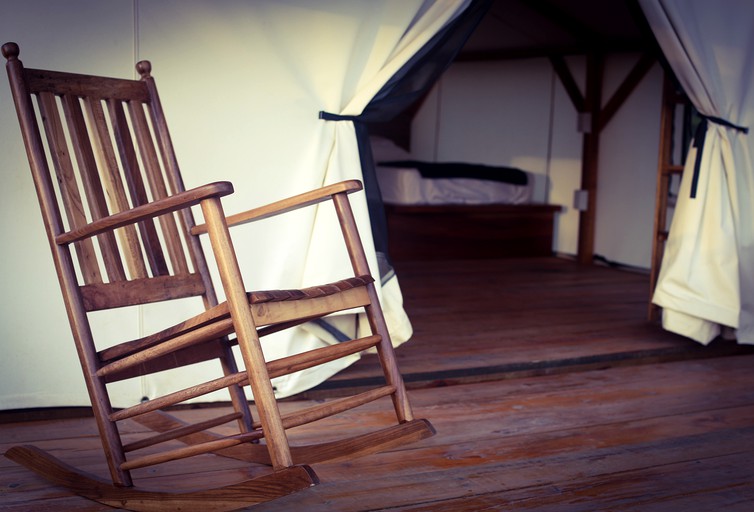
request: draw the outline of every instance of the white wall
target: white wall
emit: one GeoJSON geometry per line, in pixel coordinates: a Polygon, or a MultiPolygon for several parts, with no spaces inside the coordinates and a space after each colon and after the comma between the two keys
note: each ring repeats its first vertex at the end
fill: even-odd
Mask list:
{"type": "MultiPolygon", "coordinates": [[[[233,39],[243,33],[244,2],[223,2],[224,9],[210,1],[195,1],[189,8],[185,2],[171,1],[32,0],[7,2],[0,21],[1,42],[14,41],[21,47],[20,59],[29,67],[54,69],[126,78],[136,78],[135,63],[142,58],[150,58],[171,126],[171,133],[180,159],[187,189],[219,178],[233,181],[240,190],[224,203],[232,211],[242,211],[244,204],[264,204],[248,187],[239,186],[249,175],[248,145],[238,145],[239,139],[252,140],[243,128],[251,106],[232,99],[244,96],[240,88],[252,78],[248,69],[235,63],[243,62],[249,45],[233,39]],[[211,86],[222,83],[220,94],[211,86]]],[[[0,148],[4,156],[0,166],[5,183],[0,190],[0,212],[5,220],[0,226],[0,239],[10,242],[0,245],[3,265],[0,271],[0,285],[5,292],[0,317],[0,336],[6,349],[0,360],[0,409],[54,406],[85,406],[89,403],[44,230],[7,80],[0,80],[0,148]]],[[[199,299],[186,299],[169,303],[90,314],[94,336],[106,342],[131,340],[183,319],[189,311],[199,312],[199,299]]],[[[180,387],[185,378],[172,371],[141,379],[135,379],[110,385],[118,407],[136,403],[156,386],[180,387]]],[[[257,195],[264,195],[262,186],[256,188],[257,195]]]]}
{"type": "MultiPolygon", "coordinates": [[[[230,213],[272,200],[259,176],[253,176],[254,187],[242,185],[250,180],[252,144],[264,144],[262,134],[250,131],[248,119],[268,108],[263,97],[251,97],[243,87],[256,78],[247,64],[254,46],[248,43],[250,9],[244,0],[214,1],[147,0],[117,1],[85,0],[2,1],[7,5],[0,20],[1,42],[16,41],[21,49],[20,59],[30,67],[54,69],[136,79],[134,64],[142,58],[151,59],[187,188],[222,178],[234,182],[237,191],[223,203],[230,213]]],[[[0,212],[5,220],[0,226],[2,265],[0,272],[0,285],[5,292],[0,317],[0,336],[6,349],[0,360],[0,409],[89,404],[43,227],[7,81],[0,80],[0,166],[5,183],[0,190],[0,212]]],[[[133,339],[183,319],[187,313],[201,306],[199,299],[187,299],[164,305],[124,308],[116,312],[98,312],[91,316],[95,335],[111,341],[133,339]]],[[[186,376],[168,372],[112,385],[118,406],[132,405],[156,387],[180,388],[186,376]]],[[[262,258],[274,259],[274,266],[286,265],[287,254],[263,254],[241,239],[235,242],[247,269],[262,258]]],[[[294,286],[259,282],[281,276],[273,271],[254,282],[258,288],[294,286]]],[[[263,161],[259,167],[275,172],[271,162],[263,161]]],[[[291,270],[285,277],[294,281],[301,276],[291,270]]],[[[204,371],[196,365],[192,371],[204,371]]]]}
{"type": "MultiPolygon", "coordinates": [[[[485,164],[515,166],[537,175],[534,201],[562,205],[564,210],[557,217],[553,249],[559,253],[576,254],[578,237],[578,212],[573,207],[574,191],[580,188],[582,136],[577,129],[577,115],[565,90],[546,59],[530,59],[489,63],[458,63],[453,65],[430,94],[415,118],[412,128],[412,152],[415,157],[440,161],[460,160],[485,164]]],[[[622,264],[644,268],[649,268],[653,224],[662,73],[657,65],[641,83],[602,133],[599,164],[595,253],[622,264]]],[[[603,101],[607,101],[636,61],[637,56],[616,56],[608,59],[605,74],[605,90],[603,101]]],[[[582,58],[572,58],[567,62],[583,91],[585,65],[582,58]]]]}
{"type": "MultiPolygon", "coordinates": [[[[251,154],[256,154],[254,144],[267,144],[263,138],[280,136],[272,133],[256,133],[250,128],[252,116],[272,116],[274,107],[262,97],[253,97],[244,90],[246,83],[264,81],[250,71],[250,53],[261,48],[248,43],[250,9],[244,0],[215,1],[146,0],[122,1],[80,0],[7,1],[0,22],[1,42],[16,41],[21,49],[20,59],[28,66],[136,79],[134,63],[143,58],[151,60],[187,188],[219,179],[233,181],[237,191],[223,202],[228,212],[237,212],[273,199],[265,188],[274,180],[251,175],[251,154]]],[[[0,189],[0,212],[5,220],[0,226],[2,265],[0,269],[0,285],[5,292],[0,317],[0,336],[6,349],[0,360],[0,409],[89,404],[45,235],[7,81],[0,79],[0,167],[5,183],[0,189]]],[[[157,305],[94,313],[92,320],[95,335],[122,341],[138,337],[178,321],[201,305],[197,298],[157,305]]],[[[280,284],[278,267],[284,266],[291,255],[257,251],[248,237],[238,237],[235,241],[246,271],[259,262],[275,269],[262,276],[244,276],[258,288],[291,287],[301,274],[290,270],[283,276],[292,282],[280,284]]],[[[147,378],[110,385],[121,406],[133,404],[157,386],[179,388],[182,377],[167,371],[147,378]]],[[[275,174],[274,162],[256,160],[263,173],[275,174]]],[[[318,186],[292,181],[290,188],[318,186]]],[[[243,227],[243,236],[257,228],[243,227]]]]}
{"type": "MultiPolygon", "coordinates": [[[[657,170],[660,116],[663,73],[659,65],[655,65],[602,132],[600,149],[597,206],[597,220],[595,228],[595,253],[603,255],[611,260],[638,267],[649,268],[651,264],[652,237],[657,170]]],[[[606,63],[605,102],[634,64],[636,59],[629,57],[614,57],[606,63]]]]}

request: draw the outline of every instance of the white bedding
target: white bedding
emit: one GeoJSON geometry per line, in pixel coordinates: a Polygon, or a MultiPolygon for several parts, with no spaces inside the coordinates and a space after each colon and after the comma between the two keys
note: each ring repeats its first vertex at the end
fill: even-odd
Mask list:
{"type": "Polygon", "coordinates": [[[531,202],[532,194],[532,179],[525,185],[516,185],[502,182],[465,178],[424,178],[417,168],[385,167],[377,165],[377,176],[383,200],[386,204],[397,204],[401,205],[414,204],[525,204],[531,202]]]}
{"type": "Polygon", "coordinates": [[[379,162],[411,161],[411,154],[384,137],[372,137],[371,142],[373,155],[377,165],[376,170],[378,182],[381,190],[383,201],[388,204],[406,205],[411,204],[425,205],[440,204],[526,204],[531,202],[534,186],[533,176],[527,172],[528,182],[525,186],[497,181],[475,179],[459,177],[449,178],[425,178],[416,167],[381,166],[379,162]]]}

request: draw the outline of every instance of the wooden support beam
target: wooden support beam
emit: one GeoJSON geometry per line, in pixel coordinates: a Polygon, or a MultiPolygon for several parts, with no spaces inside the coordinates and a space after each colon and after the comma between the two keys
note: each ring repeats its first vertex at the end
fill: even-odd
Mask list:
{"type": "Polygon", "coordinates": [[[562,56],[551,56],[550,61],[554,70],[560,79],[576,111],[580,113],[584,111],[585,105],[584,98],[567,64],[562,56]]]}
{"type": "Polygon", "coordinates": [[[584,133],[583,142],[582,159],[581,190],[587,191],[587,209],[580,212],[579,225],[578,254],[578,261],[583,264],[591,263],[594,255],[594,247],[596,216],[596,197],[598,177],[598,164],[599,152],[601,97],[604,66],[604,56],[597,54],[589,54],[587,58],[587,75],[585,97],[586,112],[590,114],[588,131],[584,133]]]}
{"type": "Polygon", "coordinates": [[[619,87],[602,109],[599,118],[599,129],[603,130],[608,123],[656,62],[656,58],[648,53],[644,53],[640,58],[619,87]]]}
{"type": "Polygon", "coordinates": [[[603,107],[602,96],[604,65],[604,55],[594,53],[587,56],[587,69],[586,90],[583,97],[570,70],[562,57],[555,56],[550,58],[553,68],[563,84],[577,112],[588,115],[584,131],[582,157],[581,190],[587,193],[587,208],[580,212],[578,250],[578,262],[583,263],[591,263],[594,255],[594,247],[600,135],[602,131],[655,63],[655,57],[649,53],[643,54],[616,91],[603,107]]]}

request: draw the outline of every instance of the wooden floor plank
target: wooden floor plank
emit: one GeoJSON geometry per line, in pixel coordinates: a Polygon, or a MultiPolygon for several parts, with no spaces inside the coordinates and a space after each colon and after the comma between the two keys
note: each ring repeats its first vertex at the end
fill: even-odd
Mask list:
{"type": "Polygon", "coordinates": [[[549,484],[511,491],[505,491],[402,507],[395,507],[381,510],[423,512],[497,511],[517,510],[528,511],[561,510],[571,512],[592,512],[596,510],[666,512],[716,510],[747,512],[751,510],[754,499],[754,486],[751,479],[743,474],[742,467],[750,467],[748,460],[750,453],[739,454],[679,463],[656,468],[644,469],[590,479],[575,480],[556,485],[549,484]],[[722,473],[731,473],[731,478],[723,485],[719,484],[718,475],[722,473]]]}
{"type": "MultiPolygon", "coordinates": [[[[584,266],[559,258],[439,262],[400,262],[396,269],[404,297],[404,305],[414,328],[413,338],[396,351],[400,367],[409,388],[490,380],[703,357],[713,357],[754,350],[720,340],[707,347],[664,330],[646,320],[649,280],[646,274],[596,266],[584,266]]],[[[355,389],[379,375],[379,361],[374,355],[365,357],[327,382],[303,394],[304,398],[320,398],[355,389]]]]}
{"type": "MultiPolygon", "coordinates": [[[[347,463],[316,465],[324,484],[310,490],[255,508],[261,510],[349,510],[373,510],[420,506],[431,496],[429,507],[447,506],[447,510],[472,510],[480,503],[515,504],[525,510],[546,510],[554,504],[573,506],[581,500],[588,502],[584,510],[598,503],[631,508],[627,497],[622,504],[609,494],[579,494],[580,490],[612,485],[617,496],[631,496],[638,511],[645,507],[638,489],[644,481],[658,482],[657,472],[667,468],[672,487],[647,494],[653,501],[674,503],[692,492],[710,493],[731,504],[738,493],[751,492],[742,482],[753,474],[752,463],[740,461],[754,460],[754,407],[752,366],[754,358],[743,356],[732,358],[677,363],[506,381],[490,385],[473,384],[413,392],[418,413],[434,419],[439,435],[402,450],[367,457],[347,463]],[[695,482],[692,470],[698,466],[706,471],[704,480],[695,482]],[[469,508],[458,508],[468,501],[469,508]]],[[[59,505],[66,492],[37,483],[42,500],[59,505]]],[[[356,412],[345,415],[359,423],[356,412]]],[[[3,499],[3,506],[20,502],[3,499]]],[[[2,472],[4,486],[8,475],[2,472]]]]}
{"type": "MultiPolygon", "coordinates": [[[[438,429],[437,437],[423,441],[423,446],[352,462],[347,467],[326,465],[317,468],[325,484],[296,499],[296,503],[308,510],[327,510],[327,506],[337,504],[337,510],[374,510],[404,507],[408,510],[429,495],[433,501],[451,500],[453,507],[446,510],[478,510],[458,505],[476,496],[488,495],[485,500],[496,499],[503,505],[522,498],[507,498],[505,493],[526,492],[529,488],[534,495],[548,495],[551,487],[559,488],[585,477],[598,481],[614,479],[627,472],[651,474],[659,468],[743,453],[750,459],[754,448],[754,400],[750,393],[744,398],[729,398],[727,405],[716,408],[719,400],[752,384],[749,369],[754,360],[748,359],[736,364],[722,364],[718,362],[675,363],[675,379],[669,377],[663,365],[645,369],[638,379],[646,381],[657,373],[653,394],[635,394],[632,400],[621,402],[616,391],[622,384],[629,388],[634,376],[632,369],[617,369],[607,373],[620,373],[610,386],[595,386],[587,380],[597,377],[588,372],[582,387],[560,386],[563,376],[522,380],[538,388],[529,396],[538,396],[549,386],[550,399],[536,402],[522,398],[533,414],[522,426],[512,414],[507,421],[500,417],[497,430],[494,419],[480,421],[483,412],[468,417],[469,410],[486,408],[488,396],[482,391],[478,402],[469,403],[469,397],[461,393],[458,415],[433,407],[431,415],[438,429]],[[700,380],[694,375],[708,363],[718,363],[706,370],[703,385],[690,385],[700,380]],[[594,403],[614,403],[609,413],[595,414],[594,403]],[[561,409],[551,410],[552,405],[569,395],[574,398],[561,409]],[[741,383],[724,390],[724,381],[740,379],[741,383]],[[665,389],[674,397],[666,400],[665,389]],[[461,441],[465,429],[467,442],[461,441]]],[[[732,495],[740,482],[750,480],[754,465],[748,462],[734,470],[727,466],[715,484],[709,476],[704,481],[724,491],[730,480],[732,495]]],[[[693,483],[693,475],[681,476],[687,480],[685,489],[677,486],[667,490],[669,500],[672,493],[694,493],[700,482],[693,483]]],[[[292,497],[267,505],[258,510],[283,510],[294,503],[292,497]]],[[[601,497],[592,495],[587,510],[603,510],[601,497]]],[[[629,486],[635,479],[626,479],[624,492],[632,495],[637,491],[629,486]]],[[[551,504],[543,502],[541,510],[547,510],[551,504]]],[[[451,391],[458,388],[444,388],[435,392],[451,391]]],[[[637,501],[635,511],[644,507],[637,501]]]]}
{"type": "MultiPolygon", "coordinates": [[[[417,338],[397,350],[403,371],[417,379],[410,395],[417,416],[432,420],[438,435],[408,446],[346,462],[315,464],[321,485],[248,510],[264,511],[476,511],[480,510],[597,511],[752,510],[754,493],[754,354],[731,344],[709,351],[644,322],[646,275],[547,260],[448,266],[444,276],[429,266],[416,266],[401,280],[417,338]],[[452,372],[479,368],[489,371],[481,377],[470,374],[448,379],[452,372]],[[490,302],[498,288],[507,291],[495,302],[490,302]],[[472,326],[459,335],[457,325],[472,326]],[[433,374],[447,377],[432,382],[433,374]]],[[[0,422],[0,453],[17,443],[35,443],[74,465],[105,477],[107,472],[92,418],[83,417],[46,421],[0,422]]],[[[0,461],[0,511],[112,510],[67,493],[3,457],[0,461]]],[[[208,455],[137,471],[139,485],[164,489],[238,481],[248,474],[241,462],[208,455]]],[[[298,444],[369,431],[390,421],[390,401],[382,400],[290,432],[292,443],[298,444]]],[[[373,377],[372,362],[367,358],[335,379],[348,386],[373,377]]],[[[203,419],[225,412],[224,406],[176,410],[175,414],[186,419],[203,419]]],[[[282,413],[294,412],[328,398],[297,398],[280,402],[282,413]]],[[[145,428],[129,420],[122,425],[130,437],[140,436],[145,428]]]]}

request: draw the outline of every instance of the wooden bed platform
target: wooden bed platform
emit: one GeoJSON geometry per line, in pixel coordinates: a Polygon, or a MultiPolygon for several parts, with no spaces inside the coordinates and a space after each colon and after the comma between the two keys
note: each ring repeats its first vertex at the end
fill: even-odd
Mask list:
{"type": "Polygon", "coordinates": [[[386,205],[390,256],[395,261],[507,258],[514,257],[539,257],[552,255],[554,215],[562,208],[556,205],[533,204],[529,205],[386,205]]]}

